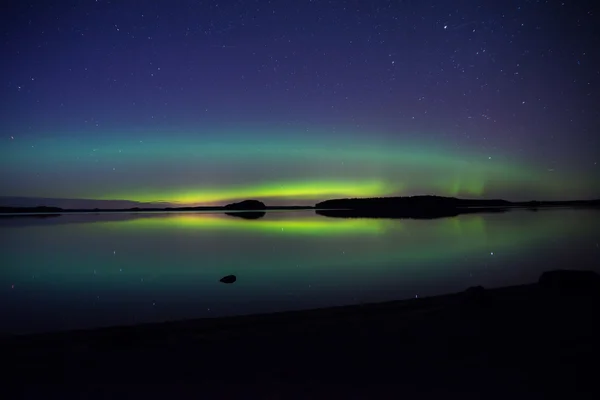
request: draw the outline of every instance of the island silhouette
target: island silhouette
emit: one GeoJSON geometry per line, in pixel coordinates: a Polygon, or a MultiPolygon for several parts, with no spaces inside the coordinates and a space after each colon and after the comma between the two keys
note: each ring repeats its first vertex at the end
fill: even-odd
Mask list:
{"type": "Polygon", "coordinates": [[[227,215],[250,220],[262,218],[266,215],[266,211],[261,211],[267,209],[266,205],[262,202],[258,200],[245,200],[243,201],[229,204],[224,207],[225,210],[231,210],[224,213],[227,215]]]}
{"type": "Polygon", "coordinates": [[[511,203],[505,200],[472,200],[438,196],[412,196],[408,197],[355,198],[351,199],[339,199],[327,200],[316,204],[316,213],[323,216],[348,218],[357,217],[380,218],[411,218],[424,219],[456,216],[460,214],[469,213],[492,212],[506,212],[511,203]]]}
{"type": "Polygon", "coordinates": [[[429,195],[424,196],[332,199],[315,204],[316,213],[322,216],[344,218],[401,218],[428,219],[457,216],[462,214],[483,213],[502,213],[514,208],[520,208],[535,209],[553,207],[600,207],[600,200],[554,201],[541,201],[515,202],[499,199],[466,199],[429,195]]]}
{"type": "Polygon", "coordinates": [[[262,202],[258,200],[245,200],[240,202],[228,204],[223,208],[230,210],[250,210],[248,211],[265,210],[267,206],[262,202]]]}

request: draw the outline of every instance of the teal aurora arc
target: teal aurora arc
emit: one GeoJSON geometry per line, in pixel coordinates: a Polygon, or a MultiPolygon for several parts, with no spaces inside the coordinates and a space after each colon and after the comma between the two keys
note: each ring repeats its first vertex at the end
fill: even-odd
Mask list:
{"type": "Polygon", "coordinates": [[[116,133],[104,135],[81,141],[75,135],[62,137],[47,135],[43,138],[29,139],[25,136],[11,140],[0,148],[1,180],[4,194],[23,196],[130,200],[144,202],[165,202],[181,205],[219,204],[247,198],[257,198],[274,205],[297,204],[311,204],[329,198],[431,194],[475,198],[505,198],[511,200],[591,198],[600,194],[600,183],[592,176],[577,176],[575,171],[549,169],[524,159],[496,151],[485,153],[478,149],[453,146],[450,142],[406,140],[406,136],[397,135],[392,139],[383,135],[347,134],[342,138],[328,135],[265,131],[224,132],[217,130],[200,135],[177,133],[150,135],[130,132],[115,141],[116,133]]]}

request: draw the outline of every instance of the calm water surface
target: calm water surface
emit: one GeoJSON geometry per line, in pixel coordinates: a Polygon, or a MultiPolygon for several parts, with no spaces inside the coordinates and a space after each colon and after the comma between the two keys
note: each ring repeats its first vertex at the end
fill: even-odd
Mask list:
{"type": "Polygon", "coordinates": [[[269,212],[263,218],[252,220],[216,213],[143,213],[0,218],[0,332],[23,333],[276,311],[420,297],[459,291],[473,285],[492,287],[535,282],[543,271],[558,268],[594,269],[600,272],[600,210],[560,210],[535,211],[519,210],[501,214],[478,214],[432,220],[341,219],[318,216],[313,211],[269,212]],[[220,283],[219,278],[234,273],[239,280],[231,285],[220,283]]]}

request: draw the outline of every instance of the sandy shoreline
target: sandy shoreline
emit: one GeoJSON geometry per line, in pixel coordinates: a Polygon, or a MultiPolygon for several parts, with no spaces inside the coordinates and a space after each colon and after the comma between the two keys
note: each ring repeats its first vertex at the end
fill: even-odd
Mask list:
{"type": "MultiPolygon", "coordinates": [[[[154,339],[191,332],[200,332],[204,335],[217,335],[223,330],[270,329],[282,326],[298,328],[314,324],[335,324],[357,318],[368,318],[397,316],[403,318],[412,318],[415,313],[430,313],[440,308],[447,308],[461,304],[468,300],[467,291],[416,299],[409,299],[310,309],[223,317],[190,319],[120,326],[26,334],[3,334],[2,338],[13,343],[53,343],[95,340],[100,339],[113,341],[130,335],[147,337],[154,339]]],[[[505,302],[530,294],[539,287],[536,283],[485,290],[486,295],[505,302]]]]}
{"type": "Polygon", "coordinates": [[[52,393],[65,397],[70,395],[94,397],[97,390],[125,395],[131,389],[133,393],[163,397],[174,390],[184,390],[180,394],[226,398],[398,398],[398,392],[428,397],[445,396],[452,393],[469,398],[503,398],[507,395],[514,397],[540,398],[561,393],[571,398],[591,398],[598,393],[596,370],[600,357],[599,336],[600,295],[596,290],[558,290],[537,284],[488,290],[471,289],[457,294],[393,302],[261,315],[196,320],[4,338],[1,348],[9,379],[22,394],[38,395],[52,393]],[[187,392],[188,385],[203,385],[199,392],[187,392]],[[149,383],[167,386],[154,387],[149,383]]]}

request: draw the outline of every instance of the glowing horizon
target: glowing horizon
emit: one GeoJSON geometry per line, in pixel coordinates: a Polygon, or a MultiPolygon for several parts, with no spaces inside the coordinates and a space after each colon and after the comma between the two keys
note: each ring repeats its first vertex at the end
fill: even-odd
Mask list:
{"type": "Polygon", "coordinates": [[[117,143],[109,134],[84,143],[69,135],[60,140],[19,138],[1,149],[5,193],[15,196],[103,200],[122,200],[147,203],[166,203],[182,206],[216,205],[255,198],[271,205],[311,204],[331,198],[430,195],[476,198],[503,198],[508,200],[561,199],[576,193],[578,197],[588,197],[598,190],[599,182],[570,179],[570,171],[548,171],[496,151],[482,157],[475,148],[453,148],[449,143],[421,144],[399,138],[385,141],[352,135],[353,140],[342,141],[329,138],[301,137],[290,132],[278,139],[273,139],[274,132],[253,133],[251,138],[235,132],[192,139],[189,133],[170,134],[169,139],[152,136],[144,140],[130,137],[117,143]]]}

